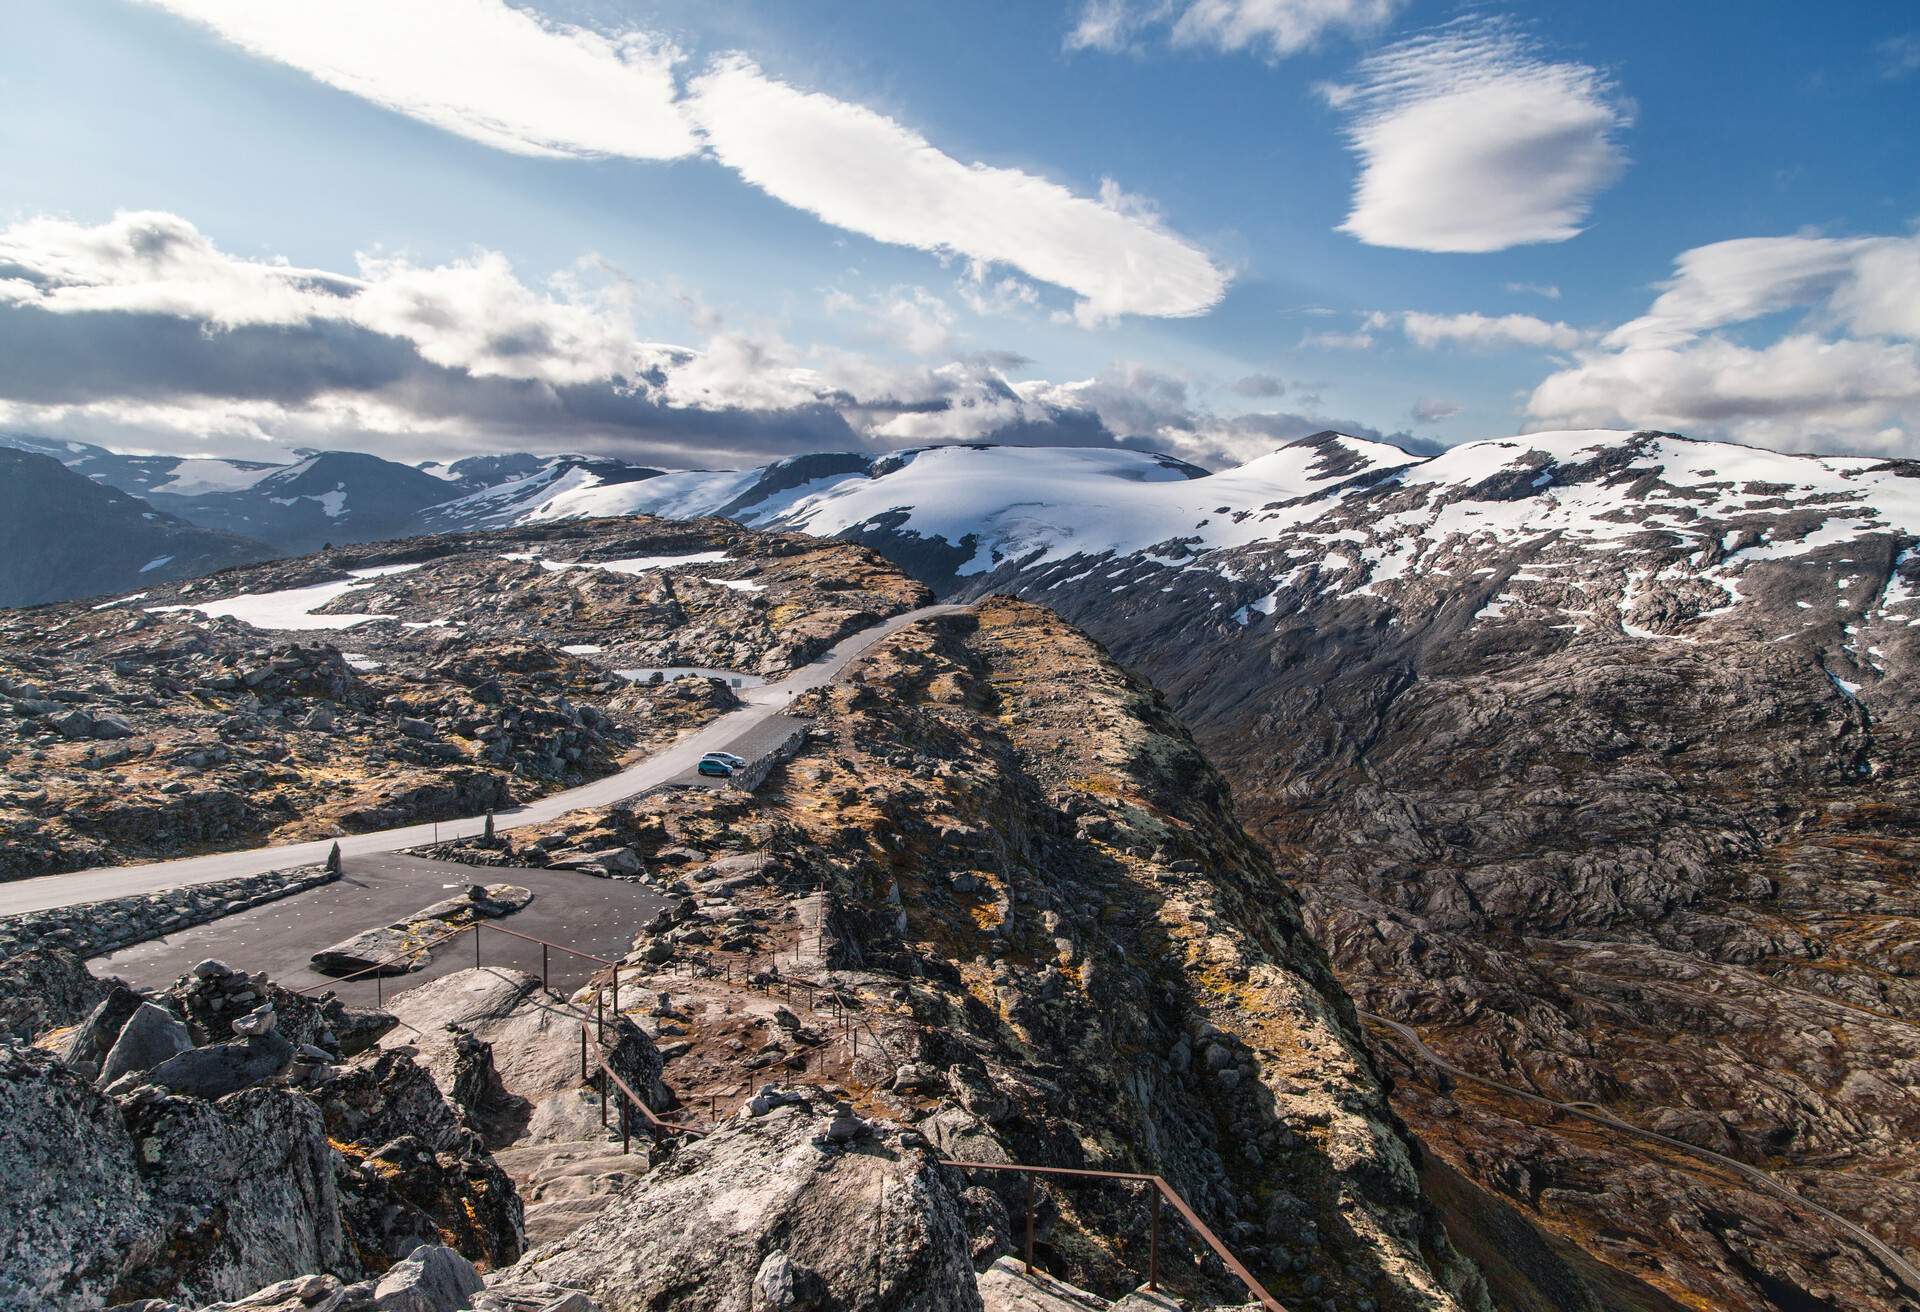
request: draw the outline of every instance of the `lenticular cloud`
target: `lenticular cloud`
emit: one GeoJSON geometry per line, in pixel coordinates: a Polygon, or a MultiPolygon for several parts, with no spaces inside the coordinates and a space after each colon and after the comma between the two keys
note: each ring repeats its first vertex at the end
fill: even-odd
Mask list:
{"type": "Polygon", "coordinates": [[[1625,162],[1615,134],[1630,121],[1630,112],[1607,77],[1586,64],[1542,61],[1525,39],[1505,23],[1463,20],[1389,48],[1363,62],[1358,86],[1334,88],[1328,97],[1353,115],[1347,132],[1362,165],[1353,205],[1342,229],[1368,244],[1440,252],[1489,252],[1526,244],[1564,241],[1579,233],[1594,197],[1619,175],[1625,162]]]}

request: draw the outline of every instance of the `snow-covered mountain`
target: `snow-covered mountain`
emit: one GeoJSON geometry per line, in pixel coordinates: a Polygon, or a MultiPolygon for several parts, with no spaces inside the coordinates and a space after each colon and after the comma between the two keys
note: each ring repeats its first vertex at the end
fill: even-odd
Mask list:
{"type": "Polygon", "coordinates": [[[41,453],[0,446],[0,608],[159,586],[231,566],[266,559],[275,554],[266,544],[193,525],[116,489],[95,483],[41,453]]]}

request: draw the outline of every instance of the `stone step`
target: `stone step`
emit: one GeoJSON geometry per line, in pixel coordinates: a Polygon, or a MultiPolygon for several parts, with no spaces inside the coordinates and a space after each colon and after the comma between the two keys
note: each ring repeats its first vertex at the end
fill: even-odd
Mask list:
{"type": "Polygon", "coordinates": [[[1106,1300],[1039,1272],[1027,1273],[1023,1262],[1013,1257],[1002,1257],[977,1277],[977,1286],[985,1312],[1106,1312],[1112,1305],[1106,1300]]]}

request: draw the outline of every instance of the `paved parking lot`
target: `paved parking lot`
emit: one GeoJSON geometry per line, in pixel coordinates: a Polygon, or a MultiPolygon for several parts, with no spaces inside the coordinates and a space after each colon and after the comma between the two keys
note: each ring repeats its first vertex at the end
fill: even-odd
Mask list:
{"type": "MultiPolygon", "coordinates": [[[[366,929],[393,922],[476,883],[511,883],[531,889],[535,899],[523,910],[493,924],[613,961],[625,955],[638,928],[666,905],[666,900],[647,886],[569,871],[478,867],[395,854],[371,854],[347,858],[340,881],[93,960],[96,975],[117,975],[142,988],[166,986],[201,960],[214,957],[239,970],[266,971],[275,982],[294,989],[325,983],[351,1004],[371,1006],[381,997],[474,964],[474,939],[462,936],[437,950],[427,968],[377,984],[371,979],[342,982],[314,973],[307,964],[312,953],[366,929]]],[[[542,969],[541,946],[482,929],[480,947],[485,965],[510,966],[538,975],[542,969]]],[[[548,953],[552,986],[569,991],[584,983],[594,965],[556,950],[548,953]]]]}

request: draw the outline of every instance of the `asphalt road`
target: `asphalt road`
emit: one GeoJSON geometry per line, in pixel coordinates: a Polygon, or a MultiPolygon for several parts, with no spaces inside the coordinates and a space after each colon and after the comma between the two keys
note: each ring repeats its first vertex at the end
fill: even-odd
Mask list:
{"type": "MultiPolygon", "coordinates": [[[[842,640],[824,655],[780,681],[740,691],[746,706],[726,713],[651,756],[607,777],[495,814],[496,831],[550,821],[572,810],[614,804],[661,784],[696,778],[692,769],[703,754],[757,741],[771,719],[781,715],[794,696],[824,686],[884,638],[923,618],[966,610],[964,606],[941,604],[910,611],[842,640]]],[[[0,916],[158,891],[324,861],[335,840],[325,839],[135,865],[102,867],[0,884],[0,916]]],[[[340,837],[338,841],[344,858],[394,852],[482,830],[484,817],[476,816],[340,837]]]]}
{"type": "MultiPolygon", "coordinates": [[[[363,930],[398,921],[477,882],[515,884],[532,890],[535,899],[518,913],[489,923],[615,962],[630,950],[633,931],[669,902],[647,886],[563,870],[478,867],[379,852],[345,860],[340,881],[128,948],[91,962],[98,974],[118,976],[139,987],[165,987],[200,961],[211,957],[248,972],[266,970],[275,983],[296,990],[325,984],[350,1004],[368,1006],[441,975],[474,965],[473,939],[460,937],[437,949],[425,969],[376,982],[372,979],[342,981],[310,970],[311,953],[363,930]]],[[[539,976],[543,967],[541,946],[483,928],[479,947],[486,966],[511,966],[539,976]]],[[[596,967],[592,962],[555,950],[547,954],[550,985],[566,993],[580,987],[596,967]]]]}
{"type": "Polygon", "coordinates": [[[1377,1014],[1361,1011],[1359,1015],[1387,1028],[1406,1041],[1423,1060],[1454,1077],[1474,1082],[1520,1099],[1593,1122],[1603,1127],[1676,1149],[1732,1171],[1760,1189],[1831,1222],[1871,1252],[1889,1272],[1906,1285],[1911,1294],[1920,1295],[1920,1271],[1887,1244],[1857,1224],[1787,1187],[1768,1173],[1714,1151],[1628,1123],[1589,1103],[1564,1103],[1457,1067],[1432,1050],[1411,1027],[1377,1014]]]}

